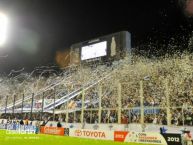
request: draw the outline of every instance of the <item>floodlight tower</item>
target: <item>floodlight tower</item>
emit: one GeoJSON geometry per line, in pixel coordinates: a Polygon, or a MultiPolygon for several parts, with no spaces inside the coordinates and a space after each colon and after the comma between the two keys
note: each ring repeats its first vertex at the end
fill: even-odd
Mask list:
{"type": "Polygon", "coordinates": [[[5,43],[7,35],[7,30],[8,20],[5,14],[1,13],[0,14],[0,46],[1,46],[5,43]]]}

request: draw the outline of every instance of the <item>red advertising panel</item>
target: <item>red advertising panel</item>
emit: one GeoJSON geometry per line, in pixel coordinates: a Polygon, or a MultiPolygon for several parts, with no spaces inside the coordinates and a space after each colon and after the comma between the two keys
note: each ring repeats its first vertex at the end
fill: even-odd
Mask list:
{"type": "Polygon", "coordinates": [[[64,136],[64,128],[52,127],[41,127],[40,132],[44,134],[46,134],[59,135],[64,136]]]}
{"type": "Polygon", "coordinates": [[[114,141],[124,142],[126,137],[128,133],[127,131],[114,131],[114,141]]]}

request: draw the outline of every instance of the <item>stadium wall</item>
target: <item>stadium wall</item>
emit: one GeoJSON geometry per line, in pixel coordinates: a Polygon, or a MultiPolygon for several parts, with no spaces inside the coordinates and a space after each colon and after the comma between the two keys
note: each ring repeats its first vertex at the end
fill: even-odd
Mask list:
{"type": "MultiPolygon", "coordinates": [[[[80,123],[63,123],[62,121],[62,127],[67,128],[71,128],[82,129],[82,128],[86,129],[101,130],[105,130],[122,131],[129,131],[144,132],[142,131],[149,132],[160,132],[160,127],[164,127],[166,128],[168,133],[182,133],[182,130],[187,129],[193,134],[193,127],[191,126],[183,126],[185,127],[179,126],[173,126],[159,125],[149,124],[145,124],[145,126],[144,126],[140,124],[130,123],[132,124],[87,124],[87,123],[83,125],[80,123]]],[[[51,127],[55,127],[57,126],[57,122],[53,121],[49,121],[46,125],[48,127],[53,126],[51,127]]],[[[5,126],[2,124],[7,124],[7,120],[5,119],[0,119],[0,126],[5,126]]],[[[33,121],[32,124],[33,125],[35,126],[36,125],[36,121],[33,121]]],[[[40,124],[44,123],[41,120],[40,124]]]]}
{"type": "MultiPolygon", "coordinates": [[[[107,124],[86,124],[82,125],[81,123],[61,123],[63,127],[68,128],[73,128],[80,129],[84,127],[84,129],[104,130],[122,131],[126,131],[141,132],[145,131],[146,132],[160,132],[160,128],[163,127],[165,127],[166,128],[168,133],[182,133],[182,130],[186,128],[186,129],[190,130],[193,135],[193,127],[187,126],[189,127],[175,126],[158,125],[150,124],[145,124],[145,126],[144,126],[140,124],[107,124]]],[[[49,121],[46,126],[57,126],[57,122],[49,121]]]]}
{"type": "MultiPolygon", "coordinates": [[[[116,128],[116,131],[114,127],[115,126],[123,127],[123,125],[117,124],[111,124],[111,127],[107,128],[107,124],[98,124],[99,127],[97,128],[93,126],[89,126],[85,125],[85,127],[93,127],[89,129],[85,128],[81,130],[81,125],[79,124],[63,124],[63,127],[55,127],[56,123],[57,122],[49,122],[49,126],[41,126],[40,129],[40,133],[45,134],[76,137],[80,138],[84,138],[100,140],[109,140],[121,142],[128,142],[141,143],[150,144],[171,145],[182,145],[182,142],[187,141],[185,138],[186,134],[184,131],[183,134],[179,127],[171,127],[165,126],[168,130],[169,131],[165,132],[159,133],[159,128],[164,126],[155,125],[148,125],[144,128],[148,128],[144,130],[143,130],[144,125],[143,127],[138,124],[129,124],[127,128],[128,129],[124,131],[120,128],[116,128]],[[143,131],[137,131],[140,127],[143,131]],[[171,132],[176,132],[174,133],[169,133],[171,132]],[[75,126],[72,125],[77,125],[75,126]]],[[[33,121],[33,122],[32,125],[26,125],[13,124],[7,124],[4,120],[4,124],[0,124],[0,129],[7,129],[6,133],[20,133],[22,127],[22,133],[32,131],[32,133],[37,133],[37,126],[34,126],[33,124],[36,124],[36,121],[33,121]]],[[[188,128],[192,131],[193,128],[188,128]]]]}

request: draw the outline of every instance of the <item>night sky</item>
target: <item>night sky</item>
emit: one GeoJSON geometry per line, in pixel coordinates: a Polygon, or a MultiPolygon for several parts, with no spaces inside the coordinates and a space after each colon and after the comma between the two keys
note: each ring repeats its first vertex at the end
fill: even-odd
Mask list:
{"type": "Polygon", "coordinates": [[[130,32],[132,36],[132,47],[140,49],[144,51],[157,51],[170,49],[170,44],[179,46],[181,49],[186,48],[193,29],[192,20],[182,9],[183,5],[179,5],[179,1],[184,1],[182,0],[134,0],[104,1],[84,0],[38,0],[0,0],[0,11],[8,15],[9,21],[9,31],[6,44],[0,48],[0,72],[8,72],[13,69],[16,70],[23,68],[27,71],[31,71],[34,67],[43,65],[54,64],[57,51],[61,51],[68,50],[71,44],[83,41],[119,31],[126,30],[130,32]]]}

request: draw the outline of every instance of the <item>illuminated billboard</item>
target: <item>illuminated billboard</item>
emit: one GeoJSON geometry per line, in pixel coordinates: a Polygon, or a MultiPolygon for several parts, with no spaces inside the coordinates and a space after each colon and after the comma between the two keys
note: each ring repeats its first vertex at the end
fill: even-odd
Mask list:
{"type": "Polygon", "coordinates": [[[107,54],[107,41],[102,41],[104,42],[101,42],[85,46],[84,45],[81,49],[81,60],[85,60],[99,57],[106,56],[107,54]]]}
{"type": "Polygon", "coordinates": [[[117,32],[112,34],[106,35],[88,40],[77,43],[71,45],[70,56],[70,62],[71,66],[73,64],[77,65],[79,64],[86,65],[88,64],[89,65],[93,63],[99,63],[101,64],[104,63],[122,59],[127,56],[125,55],[129,56],[129,60],[131,60],[131,50],[132,52],[131,45],[131,35],[129,32],[125,31],[120,31],[122,32],[117,32]]]}

